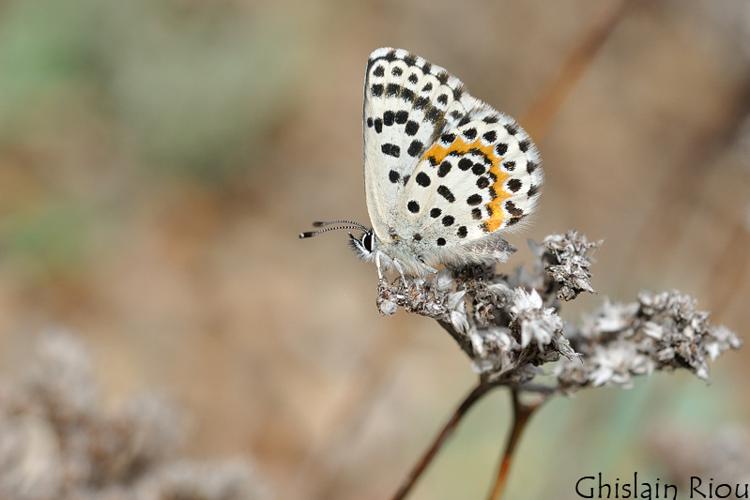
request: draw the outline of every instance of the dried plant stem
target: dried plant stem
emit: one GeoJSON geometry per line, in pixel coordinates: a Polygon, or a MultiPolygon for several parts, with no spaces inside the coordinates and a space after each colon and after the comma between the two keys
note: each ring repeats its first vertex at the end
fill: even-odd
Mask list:
{"type": "MultiPolygon", "coordinates": [[[[455,431],[461,421],[473,406],[493,389],[504,386],[507,382],[501,381],[488,382],[480,381],[464,398],[456,408],[449,419],[435,437],[427,449],[417,462],[392,498],[392,500],[401,500],[407,497],[418,480],[424,473],[435,457],[455,431]]],[[[514,424],[511,433],[513,437],[513,449],[530,415],[542,404],[524,405],[515,402],[521,392],[537,393],[545,397],[555,392],[557,388],[541,385],[525,385],[520,388],[513,389],[514,413],[514,424]]]]}
{"type": "Polygon", "coordinates": [[[510,469],[514,456],[517,445],[531,417],[539,407],[543,404],[544,400],[529,404],[525,404],[520,401],[520,395],[518,389],[511,389],[511,395],[513,406],[513,423],[508,435],[494,484],[489,495],[489,500],[500,500],[506,485],[510,469]]]}
{"type": "Polygon", "coordinates": [[[417,462],[392,498],[392,500],[402,500],[408,495],[417,481],[422,475],[457,427],[470,408],[484,396],[488,392],[497,386],[493,384],[484,383],[480,382],[475,388],[470,391],[457,407],[449,419],[417,462]]]}
{"type": "Polygon", "coordinates": [[[545,134],[553,119],[572,90],[612,32],[634,0],[621,0],[619,4],[614,7],[606,17],[598,22],[572,51],[561,67],[557,75],[543,90],[520,121],[528,133],[540,140],[545,134]]]}

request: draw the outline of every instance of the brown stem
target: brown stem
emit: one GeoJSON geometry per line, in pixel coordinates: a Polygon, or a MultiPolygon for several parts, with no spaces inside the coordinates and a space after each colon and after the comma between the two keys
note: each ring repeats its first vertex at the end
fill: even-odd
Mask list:
{"type": "Polygon", "coordinates": [[[510,468],[514,457],[514,453],[521,436],[531,417],[538,408],[543,404],[544,400],[529,404],[525,404],[520,401],[519,391],[516,389],[512,389],[511,394],[513,405],[513,424],[508,435],[494,484],[489,495],[489,500],[500,500],[506,485],[510,468]]]}
{"type": "Polygon", "coordinates": [[[498,386],[494,384],[484,383],[480,382],[473,390],[469,392],[454,411],[450,418],[433,440],[431,444],[417,462],[397,491],[393,496],[391,500],[401,500],[405,498],[433,460],[437,454],[455,430],[460,422],[471,407],[477,402],[488,392],[498,386]]]}
{"type": "Polygon", "coordinates": [[[618,23],[623,17],[632,0],[621,0],[610,12],[606,17],[593,27],[569,55],[562,65],[557,75],[543,90],[520,121],[527,132],[539,141],[545,134],[554,117],[558,112],[566,99],[618,23]]]}
{"type": "MultiPolygon", "coordinates": [[[[402,500],[409,494],[416,483],[456,429],[458,425],[471,407],[494,388],[504,386],[509,382],[500,380],[490,382],[481,381],[471,390],[454,411],[450,418],[435,437],[430,445],[415,465],[392,498],[392,500],[402,500]]],[[[541,405],[541,403],[532,406],[528,405],[523,406],[523,411],[519,412],[517,405],[517,396],[514,396],[514,429],[521,426],[514,441],[520,436],[520,432],[533,411],[541,405]],[[528,408],[528,414],[523,417],[524,422],[519,423],[518,415],[524,415],[528,408]]],[[[528,384],[512,389],[514,395],[523,392],[532,393],[540,395],[545,399],[556,392],[557,388],[549,386],[528,384]]]]}

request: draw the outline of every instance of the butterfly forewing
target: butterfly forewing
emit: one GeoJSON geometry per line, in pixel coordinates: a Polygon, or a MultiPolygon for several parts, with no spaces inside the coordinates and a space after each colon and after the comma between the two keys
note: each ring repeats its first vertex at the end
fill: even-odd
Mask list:
{"type": "Polygon", "coordinates": [[[530,138],[513,119],[472,96],[464,90],[462,82],[440,67],[400,49],[385,48],[374,51],[369,58],[364,93],[365,174],[367,201],[373,228],[382,241],[386,236],[413,242],[421,257],[429,258],[433,248],[436,256],[449,254],[445,250],[464,260],[471,260],[470,252],[491,251],[493,245],[486,245],[498,231],[514,227],[535,208],[543,178],[539,155],[530,138]]]}
{"type": "Polygon", "coordinates": [[[398,223],[397,200],[410,181],[415,168],[425,152],[442,132],[447,127],[463,118],[474,103],[474,99],[463,93],[461,82],[438,66],[434,66],[422,58],[400,49],[383,48],[373,51],[368,61],[365,84],[363,117],[364,125],[366,193],[369,214],[376,233],[381,239],[398,223]]]}

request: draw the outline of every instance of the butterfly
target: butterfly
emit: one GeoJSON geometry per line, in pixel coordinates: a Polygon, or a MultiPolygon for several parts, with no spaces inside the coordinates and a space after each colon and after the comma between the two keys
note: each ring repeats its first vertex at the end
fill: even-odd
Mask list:
{"type": "Polygon", "coordinates": [[[306,238],[330,231],[342,229],[361,231],[361,237],[349,233],[351,246],[362,259],[375,262],[381,279],[385,270],[393,268],[403,275],[424,276],[440,265],[453,266],[506,259],[511,247],[502,236],[534,211],[543,180],[540,155],[529,136],[514,119],[469,94],[461,81],[442,68],[402,49],[380,48],[369,54],[366,70],[363,111],[365,192],[371,228],[353,221],[339,220],[312,223],[318,230],[301,233],[299,238],[306,238]]]}

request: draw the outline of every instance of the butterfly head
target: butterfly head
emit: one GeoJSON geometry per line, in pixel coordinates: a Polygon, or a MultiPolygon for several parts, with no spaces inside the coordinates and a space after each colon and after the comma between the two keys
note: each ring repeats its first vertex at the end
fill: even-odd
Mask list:
{"type": "Polygon", "coordinates": [[[349,232],[350,241],[350,245],[358,256],[364,260],[369,260],[373,258],[373,254],[377,245],[377,239],[372,229],[366,229],[360,238],[349,232]]]}
{"type": "Polygon", "coordinates": [[[361,231],[361,236],[357,236],[350,232],[349,235],[350,240],[349,243],[357,255],[364,260],[368,261],[372,259],[377,245],[377,239],[372,228],[367,227],[354,221],[344,220],[336,220],[332,221],[317,221],[312,224],[317,230],[305,232],[299,234],[299,238],[303,239],[313,237],[326,232],[338,230],[354,230],[361,231]]]}

